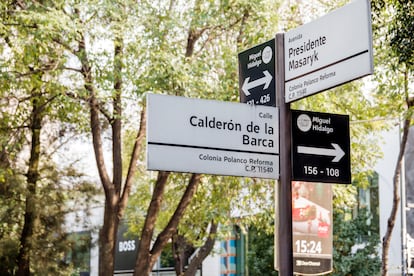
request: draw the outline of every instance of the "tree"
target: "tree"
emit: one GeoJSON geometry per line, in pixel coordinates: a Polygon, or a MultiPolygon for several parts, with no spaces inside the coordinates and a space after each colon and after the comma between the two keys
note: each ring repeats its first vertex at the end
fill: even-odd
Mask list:
{"type": "MultiPolygon", "coordinates": [[[[81,64],[80,72],[83,78],[85,93],[84,98],[88,104],[90,115],[90,124],[93,144],[97,166],[105,197],[104,223],[100,232],[99,239],[100,248],[99,252],[99,275],[106,275],[109,271],[113,271],[115,246],[117,230],[125,209],[132,183],[132,177],[135,172],[135,165],[140,149],[141,141],[145,132],[145,108],[141,114],[141,121],[124,183],[123,181],[122,152],[122,114],[123,108],[122,104],[123,92],[123,69],[124,35],[122,27],[123,22],[118,21],[119,17],[127,16],[128,3],[115,3],[111,6],[103,6],[94,11],[90,9],[87,14],[83,15],[78,7],[74,8],[73,16],[84,26],[88,25],[87,20],[94,21],[95,12],[103,12],[102,18],[107,16],[111,26],[113,49],[112,73],[108,72],[102,72],[108,74],[112,81],[112,90],[108,96],[108,102],[99,97],[97,86],[99,83],[95,76],[101,72],[95,72],[90,57],[91,53],[87,52],[87,36],[92,34],[87,33],[86,29],[79,29],[76,48],[71,47],[63,41],[58,42],[66,46],[79,60],[81,64]],[[104,134],[101,116],[105,119],[110,128],[112,144],[112,180],[104,158],[104,151],[102,138],[104,134]],[[114,15],[114,8],[121,14],[114,15]]],[[[110,81],[104,79],[100,81],[110,81]]]]}
{"type": "Polygon", "coordinates": [[[334,271],[330,274],[335,276],[344,275],[356,275],[360,276],[379,275],[381,264],[378,252],[379,236],[378,229],[372,229],[372,225],[367,223],[371,217],[365,209],[359,210],[356,217],[351,219],[347,217],[346,211],[336,208],[334,214],[334,228],[333,249],[334,247],[333,257],[334,271]],[[361,245],[361,248],[354,248],[357,244],[361,245]]]}
{"type": "MultiPolygon", "coordinates": [[[[128,74],[138,73],[140,77],[145,77],[134,58],[126,55],[125,49],[135,49],[140,42],[136,37],[144,33],[133,29],[137,22],[141,22],[135,4],[126,2],[109,4],[90,2],[79,3],[75,1],[65,5],[59,2],[30,3],[26,5],[19,2],[19,7],[44,24],[39,29],[50,44],[50,49],[60,49],[63,62],[51,67],[51,72],[61,72],[70,83],[65,88],[71,89],[61,94],[69,97],[66,99],[78,102],[80,107],[88,109],[90,114],[90,126],[99,175],[105,195],[105,208],[104,223],[100,235],[100,273],[103,274],[113,270],[113,260],[115,236],[119,221],[123,214],[131,187],[131,181],[134,174],[137,157],[140,150],[142,135],[145,131],[145,108],[142,109],[140,122],[141,126],[138,133],[124,181],[123,181],[121,137],[124,118],[123,98],[133,96],[126,87],[137,84],[127,78],[128,74]],[[112,144],[112,172],[108,170],[105,162],[103,137],[110,137],[112,144]],[[106,41],[108,48],[100,52],[96,52],[93,46],[106,41]],[[45,21],[46,16],[54,20],[45,21]],[[100,27],[107,23],[107,28],[100,27]]],[[[160,83],[156,89],[163,90],[182,91],[177,76],[183,76],[180,70],[168,70],[177,66],[187,67],[185,57],[190,57],[197,49],[194,44],[204,35],[210,31],[210,27],[199,30],[193,29],[189,31],[184,55],[179,59],[171,59],[180,62],[174,63],[160,55],[157,62],[170,63],[174,67],[166,67],[166,71],[157,72],[165,66],[149,68],[148,72],[152,72],[144,86],[152,87],[159,79],[160,83]],[[169,76],[170,72],[178,75],[169,76]]],[[[165,233],[157,249],[162,248],[176,226],[201,177],[194,174],[190,181],[188,192],[179,207],[172,225],[165,233]]],[[[155,33],[154,39],[164,38],[160,46],[167,45],[168,32],[173,29],[168,28],[155,33]]],[[[206,37],[210,39],[220,36],[222,25],[212,26],[211,34],[206,37]]],[[[157,186],[161,192],[169,174],[161,172],[157,186]]],[[[155,8],[152,3],[142,3],[147,5],[147,12],[155,8]]],[[[148,40],[144,46],[151,48],[153,40],[148,40]]],[[[198,5],[204,13],[208,13],[199,1],[198,5]]],[[[174,0],[169,5],[174,7],[174,0]]],[[[147,57],[139,57],[141,61],[147,57]]]]}
{"type": "MultiPolygon", "coordinates": [[[[66,202],[74,196],[72,189],[76,184],[64,188],[62,184],[65,178],[80,176],[71,165],[59,166],[55,163],[56,152],[75,133],[72,128],[77,116],[77,108],[72,101],[65,101],[65,88],[59,79],[65,62],[64,49],[53,43],[53,33],[49,28],[55,24],[59,24],[59,19],[55,13],[49,13],[40,3],[7,1],[0,4],[2,21],[0,29],[0,67],[1,123],[0,156],[1,210],[2,226],[0,240],[3,249],[1,253],[1,274],[29,275],[33,272],[39,274],[51,274],[68,273],[68,267],[62,261],[66,246],[66,234],[63,230],[64,215],[68,210],[66,202]]],[[[78,177],[79,184],[84,184],[78,177]]]]}
{"type": "Polygon", "coordinates": [[[388,271],[388,253],[394,226],[400,201],[399,189],[401,178],[402,163],[410,127],[412,123],[412,116],[414,100],[410,93],[409,84],[409,79],[412,75],[412,71],[414,63],[412,30],[413,24],[412,19],[413,5],[412,1],[374,1],[372,6],[374,13],[375,30],[378,35],[383,41],[380,45],[383,52],[389,55],[388,57],[381,55],[383,68],[378,78],[379,86],[379,96],[384,96],[384,88],[391,92],[390,98],[392,102],[387,101],[383,98],[386,103],[393,107],[397,117],[401,118],[402,124],[402,130],[400,147],[394,172],[393,183],[393,200],[391,212],[388,220],[385,234],[382,243],[382,275],[387,275],[388,271]]]}
{"type": "Polygon", "coordinates": [[[254,227],[248,230],[248,256],[247,256],[249,271],[249,275],[279,275],[274,269],[273,262],[274,264],[274,248],[273,235],[265,232],[266,231],[260,231],[254,227]]]}
{"type": "MultiPolygon", "coordinates": [[[[175,55],[169,59],[161,55],[151,59],[152,63],[147,71],[149,76],[144,78],[153,80],[148,83],[153,91],[158,89],[153,83],[160,83],[159,87],[166,91],[180,95],[212,97],[226,99],[233,99],[238,95],[230,92],[238,91],[236,86],[235,62],[237,41],[241,42],[244,38],[241,29],[253,27],[253,21],[246,25],[250,13],[260,6],[260,3],[250,4],[239,2],[233,4],[196,1],[186,9],[178,9],[181,5],[172,1],[161,8],[166,16],[155,20],[159,30],[149,29],[144,33],[151,34],[156,38],[149,39],[158,41],[157,47],[166,52],[171,52],[175,55]],[[175,25],[180,27],[180,23],[174,22],[173,18],[184,18],[181,14],[188,15],[189,26],[184,26],[182,33],[187,34],[187,38],[180,35],[175,36],[175,25]],[[164,77],[163,71],[159,72],[164,67],[169,68],[169,72],[165,72],[168,78],[164,77]],[[187,43],[183,44],[179,41],[175,42],[177,37],[187,43]],[[221,55],[222,59],[212,57],[216,55],[221,55]],[[233,45],[226,44],[226,40],[230,41],[233,45]],[[186,75],[180,73],[185,71],[186,75]],[[233,56],[228,55],[233,52],[233,56]]],[[[190,224],[185,215],[182,220],[188,223],[179,223],[179,218],[183,216],[181,210],[179,215],[173,212],[163,220],[168,223],[160,226],[159,235],[153,237],[155,230],[155,220],[158,211],[163,206],[159,203],[161,199],[165,200],[163,194],[164,188],[157,185],[161,179],[159,175],[155,185],[149,209],[145,211],[146,219],[142,227],[141,239],[145,239],[145,243],[141,242],[135,270],[136,274],[142,273],[147,274],[169,238],[174,237],[175,241],[184,240],[201,246],[199,252],[206,252],[197,256],[184,272],[182,266],[176,269],[178,273],[191,273],[192,269],[203,259],[212,248],[217,224],[231,211],[228,207],[220,209],[218,203],[223,196],[218,193],[212,194],[220,197],[210,200],[215,204],[199,210],[211,210],[212,214],[207,215],[203,222],[198,218],[190,224]],[[196,238],[185,230],[189,228],[198,233],[204,233],[196,238]],[[155,240],[153,247],[149,249],[151,239],[155,240]],[[209,227],[210,231],[206,229],[199,229],[199,226],[209,227]],[[145,266],[145,272],[139,268],[145,266]],[[142,248],[146,249],[140,254],[142,248]]],[[[169,208],[169,210],[180,210],[184,199],[190,203],[186,198],[189,193],[186,192],[194,185],[193,179],[198,175],[191,175],[188,186],[181,186],[183,193],[176,197],[182,199],[168,205],[177,207],[177,209],[169,208]]],[[[201,185],[197,184],[198,193],[208,184],[203,180],[201,185]]],[[[237,189],[233,196],[241,190],[242,185],[238,185],[237,189]]],[[[223,183],[223,188],[217,187],[214,183],[216,189],[225,190],[226,184],[223,183]]],[[[214,179],[220,180],[225,178],[209,177],[210,181],[214,179]]],[[[229,204],[225,200],[222,205],[229,204]]],[[[179,253],[175,256],[179,261],[179,253]]],[[[192,202],[188,208],[193,208],[192,202]]],[[[151,45],[152,52],[155,45],[151,45]]],[[[210,198],[210,194],[206,195],[210,198]]]]}

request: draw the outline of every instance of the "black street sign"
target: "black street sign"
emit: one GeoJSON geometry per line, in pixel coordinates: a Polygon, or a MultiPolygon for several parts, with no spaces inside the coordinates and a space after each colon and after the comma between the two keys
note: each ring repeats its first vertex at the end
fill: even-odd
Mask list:
{"type": "Polygon", "coordinates": [[[292,110],[292,154],[293,172],[292,179],[298,181],[351,184],[350,153],[349,115],[343,115],[313,112],[306,111],[292,110]]]}
{"type": "Polygon", "coordinates": [[[275,93],[275,41],[273,39],[264,43],[251,48],[238,54],[239,68],[239,88],[240,102],[256,105],[261,105],[276,106],[275,93]]]}

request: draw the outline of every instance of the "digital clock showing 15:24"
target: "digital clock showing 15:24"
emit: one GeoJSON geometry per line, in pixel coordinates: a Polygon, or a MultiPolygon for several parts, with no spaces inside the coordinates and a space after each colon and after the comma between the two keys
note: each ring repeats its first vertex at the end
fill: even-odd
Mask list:
{"type": "Polygon", "coordinates": [[[296,253],[318,254],[321,254],[322,252],[322,243],[321,241],[309,240],[301,239],[299,239],[295,241],[294,251],[295,250],[296,253]]]}

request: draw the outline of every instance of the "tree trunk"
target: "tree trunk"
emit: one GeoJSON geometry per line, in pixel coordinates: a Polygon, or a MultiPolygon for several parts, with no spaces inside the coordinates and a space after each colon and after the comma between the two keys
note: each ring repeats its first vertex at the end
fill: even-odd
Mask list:
{"type": "Polygon", "coordinates": [[[39,177],[39,168],[41,145],[40,138],[42,123],[42,105],[39,100],[38,95],[34,95],[32,115],[32,119],[30,127],[31,135],[31,149],[27,175],[27,189],[25,209],[24,219],[24,223],[20,240],[20,247],[16,262],[18,267],[16,275],[21,276],[26,275],[30,275],[30,255],[33,247],[35,227],[38,216],[36,205],[37,197],[36,192],[36,188],[39,177]]]}
{"type": "Polygon", "coordinates": [[[152,198],[148,209],[143,228],[141,233],[136,262],[134,272],[134,276],[140,276],[149,275],[152,269],[151,265],[153,256],[150,253],[150,248],[155,227],[157,216],[160,210],[163,196],[166,184],[169,176],[169,172],[159,172],[152,196],[152,198]]]}
{"type": "Polygon", "coordinates": [[[183,275],[188,258],[193,254],[195,250],[193,246],[189,243],[187,241],[184,236],[179,234],[178,231],[173,235],[172,240],[172,249],[174,260],[174,266],[176,275],[183,275]]]}
{"type": "MultiPolygon", "coordinates": [[[[122,141],[121,137],[122,127],[122,103],[121,99],[122,89],[122,79],[121,75],[122,69],[122,53],[123,49],[122,38],[118,36],[115,38],[114,61],[114,90],[112,98],[113,112],[110,121],[112,132],[112,144],[113,178],[111,183],[106,177],[101,179],[102,183],[108,183],[104,185],[106,195],[105,200],[104,223],[100,232],[99,269],[99,274],[102,276],[112,274],[114,270],[114,266],[117,232],[121,218],[120,214],[123,210],[120,212],[120,200],[122,193],[122,141]]],[[[91,113],[97,112],[97,107],[91,107],[91,113]]],[[[101,136],[100,131],[97,131],[93,136],[101,136]]],[[[95,119],[93,124],[100,123],[95,119]]],[[[100,160],[102,157],[98,157],[100,160]]]]}
{"type": "Polygon", "coordinates": [[[215,236],[217,232],[217,225],[216,225],[213,220],[210,225],[210,230],[209,235],[204,244],[202,247],[200,247],[195,256],[191,261],[188,266],[186,272],[185,270],[184,276],[193,276],[196,274],[197,270],[201,265],[204,259],[209,255],[213,248],[215,243],[215,236]]]}
{"type": "Polygon", "coordinates": [[[381,275],[386,276],[388,273],[388,266],[389,260],[388,256],[389,252],[389,248],[394,227],[400,202],[400,181],[401,177],[402,163],[408,138],[409,130],[411,123],[412,112],[411,110],[414,104],[413,99],[408,97],[408,73],[406,70],[404,76],[405,77],[404,84],[404,88],[406,96],[406,101],[408,113],[406,118],[404,121],[402,136],[400,144],[400,148],[396,166],[394,173],[393,182],[393,201],[391,213],[387,223],[387,227],[386,232],[383,238],[382,245],[382,271],[381,275]]]}
{"type": "Polygon", "coordinates": [[[183,237],[177,233],[173,235],[172,242],[172,251],[174,259],[174,268],[176,275],[180,275],[183,273],[184,269],[184,257],[185,259],[184,250],[185,244],[184,237],[183,237]]]}
{"type": "Polygon", "coordinates": [[[117,214],[115,206],[111,205],[110,201],[106,201],[105,205],[104,218],[104,223],[100,231],[99,240],[99,275],[104,276],[112,274],[114,270],[114,264],[115,248],[117,232],[119,224],[119,220],[117,214]]]}
{"type": "Polygon", "coordinates": [[[179,202],[177,207],[174,213],[170,219],[167,225],[159,235],[158,235],[150,252],[153,257],[151,267],[155,264],[156,259],[160,256],[163,249],[168,242],[176,231],[179,223],[184,214],[186,209],[190,203],[195,193],[199,183],[201,182],[201,174],[192,174],[191,178],[187,187],[179,202]]]}
{"type": "Polygon", "coordinates": [[[382,247],[382,275],[385,276],[388,274],[388,264],[389,260],[388,256],[389,252],[389,248],[391,240],[391,236],[394,228],[398,210],[400,202],[400,191],[399,187],[401,183],[400,184],[402,162],[406,144],[411,120],[409,119],[404,121],[403,132],[400,148],[400,150],[394,175],[393,180],[393,201],[391,213],[388,220],[386,232],[383,238],[382,247]]]}
{"type": "Polygon", "coordinates": [[[201,175],[197,174],[192,174],[191,178],[187,187],[174,213],[170,219],[167,225],[157,237],[151,249],[150,248],[158,212],[160,209],[164,190],[168,177],[169,173],[163,172],[159,172],[158,178],[154,190],[153,195],[147,214],[143,229],[142,231],[135,269],[134,276],[140,276],[149,275],[156,261],[161,254],[162,250],[177,230],[178,224],[191,200],[201,180],[201,175]]]}

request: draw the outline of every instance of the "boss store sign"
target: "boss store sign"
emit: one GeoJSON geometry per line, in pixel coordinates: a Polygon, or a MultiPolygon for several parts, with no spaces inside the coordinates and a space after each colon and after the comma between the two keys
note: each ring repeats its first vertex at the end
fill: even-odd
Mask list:
{"type": "Polygon", "coordinates": [[[127,234],[128,227],[126,223],[121,223],[118,230],[115,257],[114,270],[114,274],[133,273],[135,265],[137,255],[138,243],[138,237],[127,234]]]}

